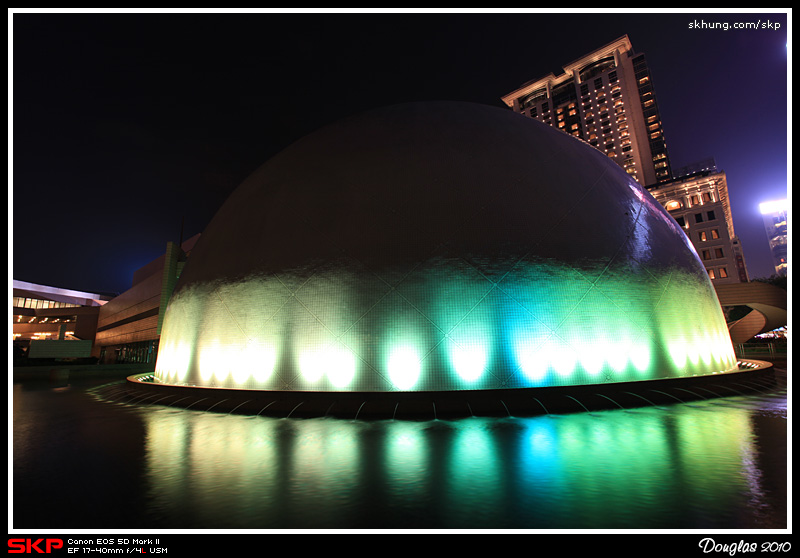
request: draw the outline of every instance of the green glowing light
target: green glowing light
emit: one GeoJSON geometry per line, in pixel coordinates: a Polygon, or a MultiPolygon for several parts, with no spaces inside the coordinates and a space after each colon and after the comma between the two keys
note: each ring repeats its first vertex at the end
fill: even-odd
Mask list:
{"type": "Polygon", "coordinates": [[[452,368],[456,373],[460,379],[469,384],[479,380],[483,374],[486,368],[488,360],[488,348],[486,339],[468,338],[457,341],[449,338],[449,349],[450,361],[452,368]]]}
{"type": "Polygon", "coordinates": [[[637,343],[635,342],[628,346],[628,353],[631,363],[637,372],[644,372],[649,369],[651,362],[651,354],[648,346],[643,343],[637,343]]]}
{"type": "Polygon", "coordinates": [[[417,382],[419,378],[421,370],[421,365],[418,353],[414,348],[406,346],[401,346],[392,350],[387,363],[387,368],[389,376],[395,387],[401,390],[411,390],[417,382]]]}
{"type": "Polygon", "coordinates": [[[486,352],[479,348],[472,347],[463,349],[456,349],[452,357],[452,364],[454,369],[461,379],[467,382],[474,382],[480,378],[485,368],[486,360],[486,352]]]}

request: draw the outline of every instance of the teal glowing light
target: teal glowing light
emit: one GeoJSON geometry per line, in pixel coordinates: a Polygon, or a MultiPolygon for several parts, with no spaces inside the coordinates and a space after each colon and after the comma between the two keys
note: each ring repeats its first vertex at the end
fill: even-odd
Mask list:
{"type": "Polygon", "coordinates": [[[541,349],[542,341],[540,336],[536,335],[536,330],[526,323],[519,324],[510,341],[515,364],[522,375],[532,386],[544,385],[549,363],[547,356],[541,349]]]}
{"type": "Polygon", "coordinates": [[[560,377],[567,378],[571,377],[576,370],[577,358],[576,352],[574,348],[559,338],[551,338],[548,342],[548,354],[551,365],[554,370],[560,377]]]}

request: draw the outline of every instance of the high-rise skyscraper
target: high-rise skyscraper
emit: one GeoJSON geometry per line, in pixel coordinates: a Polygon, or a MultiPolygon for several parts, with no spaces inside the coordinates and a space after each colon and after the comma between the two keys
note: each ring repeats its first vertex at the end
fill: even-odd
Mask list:
{"type": "Polygon", "coordinates": [[[787,227],[788,219],[788,204],[786,199],[767,202],[760,204],[760,209],[764,223],[771,252],[774,262],[776,274],[783,276],[787,276],[788,266],[788,231],[787,227]]]}
{"type": "Polygon", "coordinates": [[[645,56],[634,51],[629,39],[626,35],[562,67],[565,72],[558,76],[551,74],[529,82],[502,97],[503,101],[516,112],[539,120],[584,140],[604,152],[642,185],[652,185],[672,179],[671,167],[652,81],[645,56]]]}

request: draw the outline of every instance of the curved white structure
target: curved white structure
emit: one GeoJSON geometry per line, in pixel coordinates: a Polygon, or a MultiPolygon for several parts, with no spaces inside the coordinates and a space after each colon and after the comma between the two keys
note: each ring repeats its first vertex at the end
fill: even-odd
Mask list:
{"type": "Polygon", "coordinates": [[[707,274],[683,231],[647,191],[598,151],[571,136],[507,110],[465,103],[421,103],[395,106],[359,115],[318,131],[284,150],[249,177],[227,200],[199,240],[171,298],[162,332],[155,382],[165,384],[284,391],[385,393],[390,392],[485,390],[597,384],[714,374],[738,370],[722,311],[707,274]]]}

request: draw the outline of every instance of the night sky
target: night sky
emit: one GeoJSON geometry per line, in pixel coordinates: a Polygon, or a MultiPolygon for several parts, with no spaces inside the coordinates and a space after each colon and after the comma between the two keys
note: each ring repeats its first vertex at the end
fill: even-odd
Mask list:
{"type": "Polygon", "coordinates": [[[529,80],[541,77],[625,34],[648,59],[673,168],[712,156],[727,175],[735,229],[742,241],[751,279],[774,274],[758,203],[787,196],[787,91],[789,18],[786,13],[479,13],[475,14],[335,13],[296,14],[274,13],[17,13],[10,14],[9,159],[9,234],[13,239],[9,276],[14,279],[95,292],[121,292],[130,287],[133,271],[162,254],[168,241],[200,233],[235,187],[271,156],[313,130],[353,113],[400,102],[436,100],[470,101],[505,108],[500,98],[529,80]],[[691,22],[745,23],[780,23],[780,29],[690,29],[691,22]]]}

